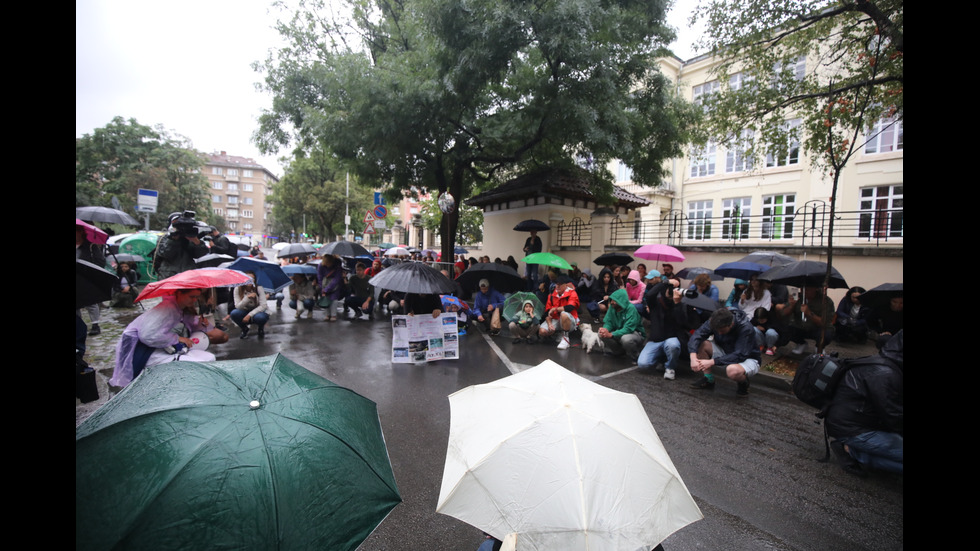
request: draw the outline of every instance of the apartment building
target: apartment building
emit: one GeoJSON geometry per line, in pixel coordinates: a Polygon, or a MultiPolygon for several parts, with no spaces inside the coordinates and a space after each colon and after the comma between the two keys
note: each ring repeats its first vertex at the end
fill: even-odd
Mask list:
{"type": "Polygon", "coordinates": [[[267,225],[270,219],[272,206],[269,198],[272,192],[272,186],[279,180],[274,174],[250,158],[231,155],[223,150],[219,153],[205,154],[205,175],[210,184],[212,212],[224,218],[228,225],[227,230],[228,234],[238,234],[264,240],[269,232],[267,225]]]}

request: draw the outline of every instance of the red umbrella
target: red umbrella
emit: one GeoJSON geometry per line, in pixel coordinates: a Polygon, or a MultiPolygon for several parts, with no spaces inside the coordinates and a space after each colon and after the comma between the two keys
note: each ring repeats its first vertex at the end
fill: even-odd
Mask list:
{"type": "Polygon", "coordinates": [[[148,284],[134,301],[137,301],[174,294],[177,290],[186,289],[204,289],[218,287],[236,286],[253,283],[252,279],[244,273],[239,271],[219,268],[198,268],[200,269],[189,270],[159,281],[148,284]]]}
{"type": "Polygon", "coordinates": [[[108,236],[106,232],[77,218],[76,219],[76,227],[80,227],[84,229],[85,234],[88,241],[94,244],[104,244],[107,242],[108,236]]]}
{"type": "Polygon", "coordinates": [[[672,246],[661,244],[652,244],[642,246],[633,253],[633,256],[644,259],[649,260],[671,262],[681,262],[685,260],[684,255],[678,250],[672,246]]]}

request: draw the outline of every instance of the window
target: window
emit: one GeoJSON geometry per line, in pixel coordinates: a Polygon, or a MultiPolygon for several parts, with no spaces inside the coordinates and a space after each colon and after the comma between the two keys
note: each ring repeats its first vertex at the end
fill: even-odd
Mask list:
{"type": "MultiPolygon", "coordinates": [[[[766,167],[771,167],[795,165],[799,163],[799,159],[800,145],[798,135],[798,128],[802,119],[793,119],[784,123],[782,130],[788,134],[787,142],[785,151],[771,151],[767,154],[766,163],[766,167]]],[[[770,147],[771,150],[775,148],[770,147]]]]}
{"type": "Polygon", "coordinates": [[[688,227],[687,238],[693,240],[703,240],[710,239],[711,231],[712,200],[704,200],[700,201],[693,201],[688,203],[688,227]]]}
{"type": "Polygon", "coordinates": [[[722,239],[733,240],[748,239],[749,235],[749,222],[751,214],[751,197],[743,197],[739,198],[723,199],[722,239]]]}
{"type": "Polygon", "coordinates": [[[692,95],[692,102],[696,105],[702,105],[704,100],[709,95],[716,92],[720,89],[719,81],[715,80],[693,87],[692,95]]]}
{"type": "Polygon", "coordinates": [[[903,185],[892,185],[861,188],[860,192],[859,215],[859,237],[871,238],[898,237],[903,237],[903,185]]]}
{"type": "Polygon", "coordinates": [[[782,61],[774,63],[774,84],[777,89],[781,89],[785,88],[788,80],[800,81],[804,79],[806,68],[806,56],[801,56],[784,64],[782,61]]]}
{"type": "Polygon", "coordinates": [[[242,183],[243,189],[243,191],[248,192],[252,192],[253,190],[253,184],[248,183],[244,183],[243,185],[242,183]]]}
{"type": "Polygon", "coordinates": [[[240,215],[244,218],[252,218],[253,216],[253,211],[251,210],[242,210],[240,215]]]}
{"type": "Polygon", "coordinates": [[[626,165],[621,161],[617,161],[616,181],[621,182],[632,181],[633,170],[626,165]]]}
{"type": "Polygon", "coordinates": [[[243,200],[244,204],[248,205],[252,205],[253,203],[253,198],[249,197],[244,197],[243,200]]]}
{"type": "Polygon", "coordinates": [[[243,169],[243,177],[253,177],[253,170],[249,169],[243,169]]]}
{"type": "Polygon", "coordinates": [[[865,154],[873,154],[890,152],[903,150],[903,120],[898,120],[893,116],[878,121],[867,130],[867,141],[865,145],[865,154]]]}
{"type": "Polygon", "coordinates": [[[218,215],[222,215],[223,211],[223,209],[219,208],[213,208],[213,214],[218,215]]]}
{"type": "Polygon", "coordinates": [[[691,158],[690,162],[691,166],[690,176],[693,178],[714,175],[715,173],[715,160],[717,151],[717,147],[714,140],[709,140],[705,146],[699,147],[692,147],[691,152],[691,158]]]}
{"type": "Polygon", "coordinates": [[[228,169],[227,174],[229,176],[238,176],[238,169],[228,169]]]}
{"type": "Polygon", "coordinates": [[[223,197],[220,195],[213,195],[212,198],[212,202],[215,203],[221,203],[223,197]]]}
{"type": "Polygon", "coordinates": [[[731,76],[729,80],[729,87],[731,91],[739,90],[748,84],[752,82],[753,79],[754,78],[744,73],[740,72],[731,76]]]}
{"type": "Polygon", "coordinates": [[[795,193],[787,195],[772,195],[763,197],[763,213],[761,238],[766,239],[793,239],[793,224],[795,209],[795,193]]]}
{"type": "Polygon", "coordinates": [[[730,173],[734,172],[751,171],[753,165],[751,156],[746,155],[746,151],[752,143],[754,136],[754,131],[745,129],[741,133],[737,140],[734,140],[727,151],[726,158],[726,172],[730,173]]]}
{"type": "Polygon", "coordinates": [[[219,190],[223,189],[223,182],[219,181],[213,181],[212,184],[212,189],[219,190]]]}
{"type": "Polygon", "coordinates": [[[249,223],[244,223],[243,226],[243,230],[248,231],[252,230],[253,229],[253,225],[249,223]]]}
{"type": "Polygon", "coordinates": [[[228,186],[228,191],[238,191],[238,184],[234,183],[229,183],[228,186]]]}
{"type": "Polygon", "coordinates": [[[239,202],[239,198],[235,196],[227,196],[227,201],[229,205],[237,205],[239,202]]]}
{"type": "Polygon", "coordinates": [[[238,216],[238,210],[236,209],[228,209],[227,212],[229,218],[237,218],[238,216]]]}
{"type": "Polygon", "coordinates": [[[212,167],[212,174],[215,175],[222,175],[224,170],[220,167],[212,167]]]}
{"type": "Polygon", "coordinates": [[[634,211],[633,229],[633,236],[632,236],[634,240],[640,240],[642,237],[642,230],[643,228],[642,223],[641,214],[639,210],[634,211]]]}

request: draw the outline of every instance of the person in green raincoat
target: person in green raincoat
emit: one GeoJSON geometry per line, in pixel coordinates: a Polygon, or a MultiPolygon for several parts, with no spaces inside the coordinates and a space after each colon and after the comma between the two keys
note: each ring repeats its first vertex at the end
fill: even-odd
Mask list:
{"type": "Polygon", "coordinates": [[[640,315],[637,310],[630,302],[629,297],[625,289],[618,289],[610,295],[608,309],[605,315],[603,325],[598,334],[603,341],[605,349],[605,353],[617,356],[627,355],[631,360],[636,360],[645,341],[645,333],[640,315]]]}

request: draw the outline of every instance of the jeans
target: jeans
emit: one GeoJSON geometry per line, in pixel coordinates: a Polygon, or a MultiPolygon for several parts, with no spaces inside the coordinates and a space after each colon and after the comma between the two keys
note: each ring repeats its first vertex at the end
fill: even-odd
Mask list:
{"type": "MultiPolygon", "coordinates": [[[[314,310],[315,303],[314,299],[303,299],[302,304],[303,302],[304,308],[308,311],[314,310]]],[[[297,307],[297,300],[290,300],[289,305],[294,311],[297,307]]]]}
{"type": "Polygon", "coordinates": [[[676,369],[677,363],[680,356],[681,346],[679,339],[674,336],[662,342],[647,342],[640,354],[637,362],[639,369],[651,369],[658,360],[665,360],[665,369],[676,369]]]}
{"type": "Polygon", "coordinates": [[[872,431],[854,436],[837,438],[837,440],[848,447],[850,455],[861,464],[877,469],[903,474],[903,436],[896,433],[880,431],[872,431]]]}
{"type": "Polygon", "coordinates": [[[779,336],[776,330],[769,328],[764,332],[757,328],[755,328],[756,342],[758,346],[764,346],[768,348],[776,346],[779,336]]]}
{"type": "MultiPolygon", "coordinates": [[[[248,324],[243,321],[245,316],[248,315],[248,311],[238,309],[234,309],[230,315],[232,319],[242,330],[246,330],[248,328],[248,324]]],[[[269,320],[269,315],[263,311],[252,316],[250,323],[258,325],[261,329],[269,320]]]]}

